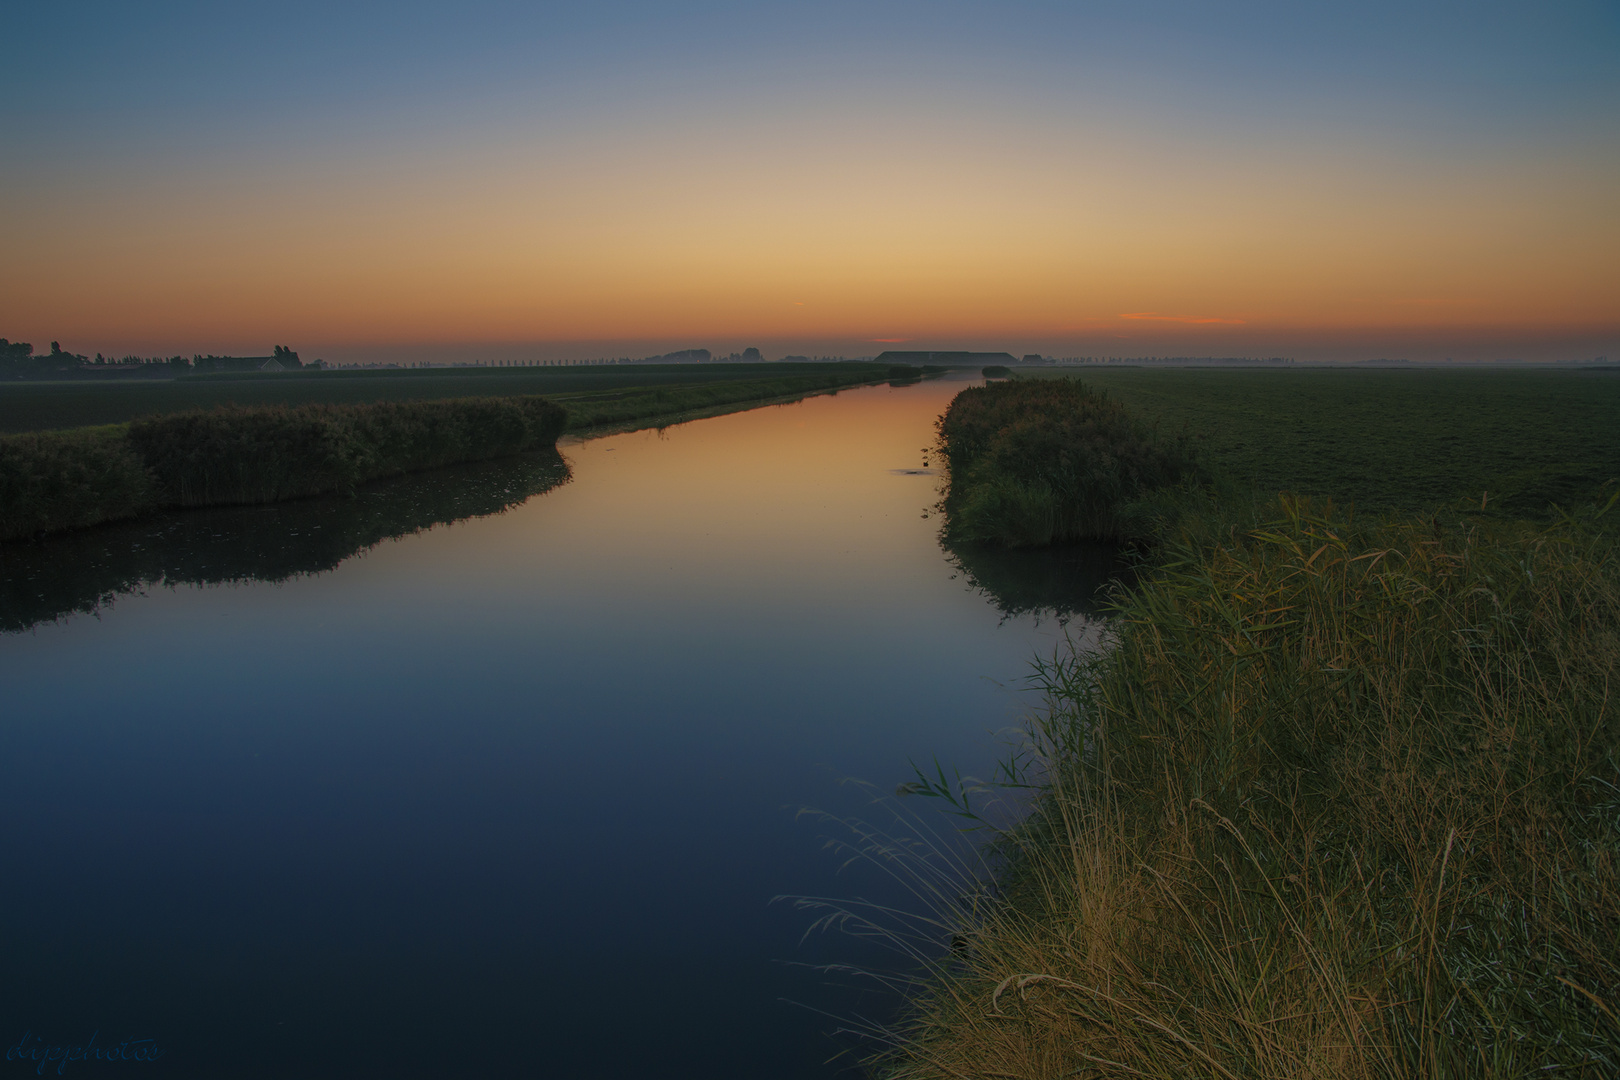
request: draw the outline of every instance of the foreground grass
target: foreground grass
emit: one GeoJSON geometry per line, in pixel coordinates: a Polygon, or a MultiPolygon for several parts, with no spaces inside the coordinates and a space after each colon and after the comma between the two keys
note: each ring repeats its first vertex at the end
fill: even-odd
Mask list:
{"type": "Polygon", "coordinates": [[[1620,1075],[1620,723],[1612,680],[1620,665],[1620,567],[1605,517],[1538,528],[1476,521],[1380,523],[1286,501],[1257,527],[1206,517],[1165,545],[1139,585],[1121,598],[1106,652],[1041,665],[1052,709],[1038,732],[1047,783],[1034,813],[1009,841],[1014,860],[999,902],[977,920],[948,912],[962,947],[943,963],[881,1071],[892,1077],[1491,1077],[1620,1075]]]}

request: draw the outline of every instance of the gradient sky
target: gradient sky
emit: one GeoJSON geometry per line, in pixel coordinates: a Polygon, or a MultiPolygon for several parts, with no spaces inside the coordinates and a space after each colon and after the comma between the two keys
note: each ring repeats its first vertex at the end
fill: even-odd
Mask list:
{"type": "Polygon", "coordinates": [[[834,3],[352,4],[12,3],[0,12],[9,60],[0,99],[0,335],[90,353],[265,352],[276,342],[331,359],[640,355],[686,346],[860,355],[891,347],[980,347],[1063,355],[1288,355],[1300,357],[1620,358],[1620,5],[1593,3],[834,3]]]}

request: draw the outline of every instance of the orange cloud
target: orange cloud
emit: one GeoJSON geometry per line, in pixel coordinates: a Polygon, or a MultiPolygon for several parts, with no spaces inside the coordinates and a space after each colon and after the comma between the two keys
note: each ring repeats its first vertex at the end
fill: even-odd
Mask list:
{"type": "Polygon", "coordinates": [[[1196,324],[1216,324],[1243,325],[1245,320],[1208,317],[1203,318],[1197,317],[1162,315],[1155,313],[1148,312],[1144,313],[1127,313],[1119,315],[1119,319],[1144,320],[1196,324]]]}

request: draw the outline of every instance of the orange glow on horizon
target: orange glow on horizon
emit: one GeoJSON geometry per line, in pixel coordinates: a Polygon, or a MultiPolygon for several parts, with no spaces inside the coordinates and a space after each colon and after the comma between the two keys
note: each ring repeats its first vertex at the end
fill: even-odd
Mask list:
{"type": "Polygon", "coordinates": [[[0,264],[0,334],[80,351],[225,352],[271,341],[343,347],[511,342],[649,342],[648,352],[733,341],[806,343],[789,351],[840,352],[864,344],[1050,343],[1042,350],[1105,351],[1110,347],[1300,350],[1317,343],[1519,339],[1542,334],[1620,340],[1620,295],[1610,254],[1620,243],[1620,223],[1610,187],[1587,171],[1529,163],[1487,174],[1442,162],[1425,171],[1384,169],[1374,160],[1347,174],[1338,161],[1216,164],[1189,186],[1170,149],[1116,146],[1117,166],[1087,170],[1085,155],[1034,145],[1011,198],[1009,173],[993,160],[920,175],[909,163],[924,147],[875,148],[876,162],[851,177],[770,165],[728,173],[648,175],[632,162],[567,155],[498,160],[482,173],[454,168],[399,170],[386,161],[329,173],[307,167],[169,177],[148,185],[110,181],[27,193],[32,212],[4,223],[7,250],[28,253],[0,264]]]}
{"type": "Polygon", "coordinates": [[[1153,321],[1203,325],[1221,324],[1226,325],[1244,325],[1246,320],[1212,317],[1197,317],[1164,315],[1148,312],[1141,313],[1128,313],[1119,315],[1120,319],[1153,321]]]}

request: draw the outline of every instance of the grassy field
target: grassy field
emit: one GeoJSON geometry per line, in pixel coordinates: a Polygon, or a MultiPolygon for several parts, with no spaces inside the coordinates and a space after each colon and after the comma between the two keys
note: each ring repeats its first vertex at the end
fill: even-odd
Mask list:
{"type": "Polygon", "coordinates": [[[1590,496],[1604,483],[1620,475],[1620,373],[1576,370],[1202,369],[1101,369],[1040,373],[1039,378],[1074,374],[1104,390],[1166,434],[1189,432],[1223,474],[1265,496],[1285,491],[1352,504],[1363,511],[1420,511],[1462,500],[1486,501],[1507,516],[1545,517],[1549,500],[1568,506],[1590,496]]]}
{"type": "Polygon", "coordinates": [[[0,382],[0,434],[122,423],[141,417],[232,404],[243,405],[361,404],[382,401],[415,401],[467,397],[541,395],[563,402],[577,395],[599,396],[641,388],[695,387],[748,380],[839,376],[850,382],[861,380],[851,369],[882,373],[872,365],[836,364],[715,364],[707,365],[616,365],[546,368],[417,369],[191,376],[173,380],[110,382],[0,382]]]}

